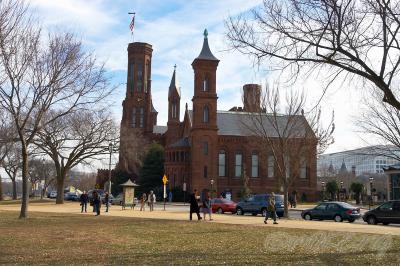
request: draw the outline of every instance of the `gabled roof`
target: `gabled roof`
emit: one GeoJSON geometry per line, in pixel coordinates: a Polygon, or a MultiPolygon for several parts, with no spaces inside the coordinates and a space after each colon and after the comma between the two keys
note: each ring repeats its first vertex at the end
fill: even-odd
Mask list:
{"type": "MultiPolygon", "coordinates": [[[[284,136],[285,133],[290,134],[289,138],[302,138],[310,132],[310,137],[316,136],[311,132],[311,129],[303,115],[298,115],[290,117],[286,115],[278,115],[274,116],[270,114],[251,113],[243,112],[217,111],[217,119],[218,135],[237,136],[252,136],[256,135],[252,129],[254,124],[251,116],[261,120],[257,121],[262,121],[263,127],[267,132],[268,136],[275,137],[284,136]],[[279,131],[273,127],[277,124],[279,131]],[[276,123],[271,120],[276,118],[276,123]],[[289,130],[285,130],[285,128],[290,128],[289,130]]],[[[189,109],[189,114],[192,121],[193,112],[189,109]]]]}
{"type": "Polygon", "coordinates": [[[128,187],[135,187],[140,186],[136,184],[129,179],[124,183],[119,185],[121,186],[128,187]]]}
{"type": "Polygon", "coordinates": [[[175,90],[180,98],[181,96],[181,91],[178,82],[176,74],[176,65],[175,65],[169,88],[169,91],[168,96],[170,97],[175,90]]]}
{"type": "Polygon", "coordinates": [[[201,51],[199,55],[196,59],[210,60],[215,61],[219,61],[212,53],[209,47],[208,40],[208,32],[206,28],[204,31],[204,37],[203,46],[201,51]]]}
{"type": "Polygon", "coordinates": [[[151,100],[151,107],[152,111],[150,112],[157,113],[158,113],[156,109],[155,109],[153,104],[151,100]]]}

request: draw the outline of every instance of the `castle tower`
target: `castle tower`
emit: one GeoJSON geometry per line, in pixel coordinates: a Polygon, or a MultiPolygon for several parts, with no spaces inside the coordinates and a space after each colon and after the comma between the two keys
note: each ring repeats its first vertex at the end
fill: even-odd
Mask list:
{"type": "Polygon", "coordinates": [[[192,65],[194,72],[194,95],[192,100],[193,106],[191,137],[192,150],[197,152],[192,153],[192,176],[191,188],[201,191],[210,188],[210,180],[217,177],[217,146],[218,139],[217,114],[217,104],[216,81],[216,72],[219,61],[212,53],[208,44],[208,33],[205,29],[204,36],[203,47],[198,57],[194,59],[192,65]]]}
{"type": "Polygon", "coordinates": [[[137,168],[135,165],[139,158],[141,150],[143,150],[144,140],[149,140],[153,131],[153,127],[157,120],[157,112],[152,105],[151,86],[151,70],[152,46],[146,43],[135,42],[128,45],[128,66],[127,77],[126,96],[122,104],[123,110],[121,125],[121,142],[119,166],[131,172],[137,172],[137,168]]]}
{"type": "Polygon", "coordinates": [[[261,86],[257,84],[247,84],[243,86],[243,93],[244,111],[249,112],[260,112],[261,108],[261,104],[260,100],[261,96],[261,86]]]}
{"type": "Polygon", "coordinates": [[[167,121],[168,130],[166,138],[166,144],[167,146],[174,143],[178,140],[180,136],[179,132],[180,120],[180,109],[181,91],[178,83],[176,71],[176,65],[175,65],[169,88],[168,97],[168,123],[167,121]]]}

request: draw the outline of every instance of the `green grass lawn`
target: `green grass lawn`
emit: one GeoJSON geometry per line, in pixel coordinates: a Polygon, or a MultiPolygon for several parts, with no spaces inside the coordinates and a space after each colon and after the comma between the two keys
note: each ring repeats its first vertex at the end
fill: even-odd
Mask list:
{"type": "Polygon", "coordinates": [[[136,218],[104,217],[39,213],[31,213],[28,220],[18,220],[18,212],[0,212],[0,265],[9,264],[30,265],[34,264],[49,265],[93,264],[133,265],[196,264],[213,265],[274,264],[289,265],[298,264],[344,265],[355,264],[361,265],[369,264],[399,265],[400,238],[386,235],[365,235],[361,234],[275,228],[271,225],[266,227],[230,225],[202,222],[152,220],[136,218]]]}

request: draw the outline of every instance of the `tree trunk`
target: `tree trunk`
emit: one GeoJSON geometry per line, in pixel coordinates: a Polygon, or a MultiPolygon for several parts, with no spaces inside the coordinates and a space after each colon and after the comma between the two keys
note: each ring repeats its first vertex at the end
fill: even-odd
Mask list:
{"type": "Polygon", "coordinates": [[[28,154],[26,144],[25,146],[23,142],[22,144],[22,194],[22,199],[20,215],[19,217],[20,219],[29,217],[28,216],[28,210],[29,198],[28,177],[28,154]]]}
{"type": "Polygon", "coordinates": [[[57,178],[57,193],[56,204],[63,204],[64,202],[64,186],[66,174],[66,171],[61,171],[61,172],[57,178]]]}
{"type": "Polygon", "coordinates": [[[287,185],[284,185],[284,217],[287,218],[289,217],[288,198],[288,190],[287,185]]]}
{"type": "Polygon", "coordinates": [[[12,195],[13,200],[17,200],[17,185],[15,177],[12,181],[12,185],[13,197],[12,195]]]}
{"type": "Polygon", "coordinates": [[[3,198],[2,183],[2,178],[0,174],[0,201],[1,201],[5,198],[3,198]]]}

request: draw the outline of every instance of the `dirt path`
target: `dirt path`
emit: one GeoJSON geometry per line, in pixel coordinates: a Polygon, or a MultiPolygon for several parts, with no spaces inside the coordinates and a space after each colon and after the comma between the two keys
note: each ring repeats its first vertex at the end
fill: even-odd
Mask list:
{"type": "MultiPolygon", "coordinates": [[[[345,222],[341,223],[312,221],[294,220],[288,220],[280,219],[278,225],[268,224],[267,225],[263,224],[263,217],[241,216],[225,214],[219,215],[214,213],[212,222],[216,223],[235,224],[258,226],[280,227],[287,228],[307,229],[333,231],[346,232],[353,232],[379,234],[396,235],[400,235],[400,227],[392,226],[373,225],[361,224],[353,224],[345,222]]],[[[154,212],[144,211],[146,212],[141,212],[137,209],[133,210],[129,209],[123,210],[118,206],[112,206],[109,213],[104,213],[105,208],[102,208],[101,216],[133,217],[138,218],[164,219],[171,220],[188,220],[189,216],[188,212],[178,211],[164,211],[157,207],[154,212]]],[[[53,203],[31,203],[29,206],[29,212],[42,212],[65,213],[87,215],[94,215],[91,211],[93,207],[87,206],[90,212],[81,214],[79,203],[66,203],[62,205],[57,205],[53,203]]],[[[0,211],[19,211],[21,205],[0,205],[0,211]]]]}

